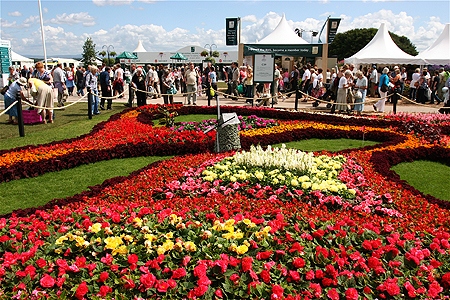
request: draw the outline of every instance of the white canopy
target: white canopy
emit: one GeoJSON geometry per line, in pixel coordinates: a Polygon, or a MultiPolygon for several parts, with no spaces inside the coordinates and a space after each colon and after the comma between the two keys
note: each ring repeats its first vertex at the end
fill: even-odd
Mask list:
{"type": "Polygon", "coordinates": [[[425,60],[426,64],[433,65],[450,65],[450,23],[447,23],[443,31],[436,41],[428,48],[417,55],[422,59],[425,60]]]}
{"type": "Polygon", "coordinates": [[[284,13],[279,23],[272,33],[271,33],[261,40],[255,44],[274,45],[289,45],[310,44],[302,38],[297,35],[287,22],[286,17],[285,19],[284,13]]]}
{"type": "Polygon", "coordinates": [[[141,40],[139,40],[138,46],[136,48],[133,52],[147,52],[145,48],[144,48],[141,40]]]}
{"type": "Polygon", "coordinates": [[[382,23],[379,29],[371,41],[361,50],[349,58],[345,58],[345,63],[349,63],[357,65],[364,64],[411,64],[420,65],[425,64],[423,60],[417,57],[409,55],[400,49],[394,42],[390,36],[388,31],[384,23],[382,23]]]}
{"type": "Polygon", "coordinates": [[[34,64],[34,60],[23,56],[13,51],[11,51],[11,60],[13,63],[14,64],[16,63],[21,66],[24,65],[33,66],[34,64]]]}

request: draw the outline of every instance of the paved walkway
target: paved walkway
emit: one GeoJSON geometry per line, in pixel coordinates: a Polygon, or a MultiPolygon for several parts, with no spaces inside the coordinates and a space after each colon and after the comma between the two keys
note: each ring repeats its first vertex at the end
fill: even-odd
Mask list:
{"type": "MultiPolygon", "coordinates": [[[[397,112],[426,113],[438,113],[438,109],[442,107],[444,104],[434,105],[429,104],[425,105],[416,104],[406,100],[401,100],[397,106],[397,112]]],[[[330,109],[326,108],[326,103],[320,103],[318,107],[313,107],[312,105],[314,101],[311,100],[307,102],[298,101],[298,110],[303,110],[321,112],[330,112],[330,109]]],[[[236,101],[229,99],[219,95],[219,105],[238,106],[251,106],[250,104],[246,104],[244,99],[240,99],[236,101]]],[[[274,105],[274,108],[281,109],[295,109],[295,95],[294,95],[281,102],[281,98],[278,104],[274,105]]],[[[381,115],[383,113],[375,112],[372,105],[379,99],[367,97],[365,101],[371,103],[364,105],[364,110],[363,114],[374,114],[381,115]]],[[[203,94],[203,95],[197,98],[197,105],[202,106],[207,106],[208,104],[207,96],[203,94]]],[[[186,97],[179,93],[174,96],[174,102],[182,103],[186,103],[186,97]]],[[[162,97],[157,99],[153,99],[147,98],[147,104],[163,104],[164,102],[162,97]]],[[[113,106],[120,103],[122,105],[128,102],[128,94],[123,99],[113,99],[113,106]]],[[[386,103],[386,108],[385,113],[391,113],[393,109],[392,103],[386,103]]],[[[69,97],[69,101],[76,101],[77,97],[69,97]]],[[[216,106],[216,102],[214,99],[210,101],[212,106],[216,106]]],[[[134,102],[134,106],[136,106],[136,102],[134,102]]]]}

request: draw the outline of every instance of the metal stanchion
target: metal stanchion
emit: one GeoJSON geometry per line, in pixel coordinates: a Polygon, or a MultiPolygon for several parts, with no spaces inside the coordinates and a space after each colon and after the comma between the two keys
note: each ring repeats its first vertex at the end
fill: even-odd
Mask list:
{"type": "Polygon", "coordinates": [[[23,137],[25,136],[24,127],[23,117],[22,110],[21,98],[21,94],[20,90],[17,94],[16,98],[18,102],[17,101],[16,107],[17,105],[18,118],[19,137],[23,137]]]}
{"type": "Polygon", "coordinates": [[[299,95],[298,86],[295,91],[295,111],[298,111],[298,107],[299,95]]]}
{"type": "Polygon", "coordinates": [[[90,90],[88,93],[88,119],[92,119],[92,112],[93,114],[92,110],[93,96],[93,95],[90,90]]]}

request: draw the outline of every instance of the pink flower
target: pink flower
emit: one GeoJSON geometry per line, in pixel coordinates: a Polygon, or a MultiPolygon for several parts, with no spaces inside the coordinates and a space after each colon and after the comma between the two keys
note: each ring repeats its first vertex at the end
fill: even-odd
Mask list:
{"type": "Polygon", "coordinates": [[[52,288],[55,284],[56,283],[55,279],[51,276],[47,274],[45,274],[40,280],[40,285],[45,288],[52,288]]]}
{"type": "Polygon", "coordinates": [[[327,293],[327,297],[332,300],[339,300],[339,295],[336,289],[334,288],[330,289],[327,293]]]}

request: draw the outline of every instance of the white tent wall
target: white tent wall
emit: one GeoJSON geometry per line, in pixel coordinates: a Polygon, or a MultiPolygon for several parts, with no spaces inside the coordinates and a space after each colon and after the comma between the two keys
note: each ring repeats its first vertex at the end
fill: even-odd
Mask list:
{"type": "Polygon", "coordinates": [[[404,65],[408,64],[417,65],[421,65],[425,64],[423,59],[410,55],[401,50],[394,42],[390,36],[388,30],[383,22],[372,40],[361,50],[349,58],[345,58],[345,63],[357,65],[372,64],[383,64],[390,65],[399,64],[404,65]]]}
{"type": "Polygon", "coordinates": [[[427,65],[450,65],[450,23],[447,23],[444,28],[441,34],[433,44],[428,48],[420,53],[419,53],[418,57],[424,60],[427,65]]]}

